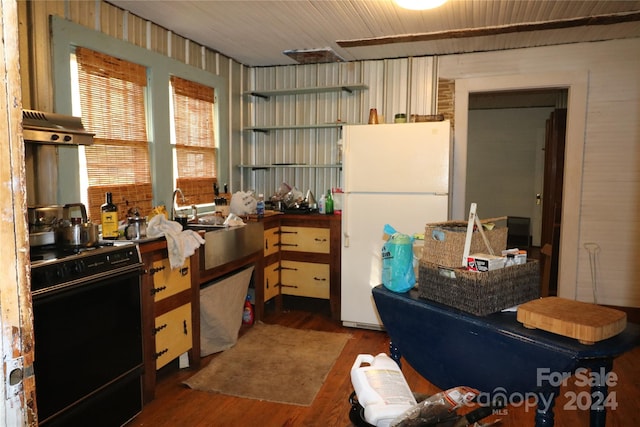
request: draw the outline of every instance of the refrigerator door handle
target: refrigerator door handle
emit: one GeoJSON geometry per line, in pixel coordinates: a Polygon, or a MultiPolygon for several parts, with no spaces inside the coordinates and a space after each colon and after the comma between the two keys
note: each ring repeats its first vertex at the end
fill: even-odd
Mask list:
{"type": "Polygon", "coordinates": [[[348,218],[349,213],[348,204],[349,196],[350,192],[346,192],[343,197],[342,204],[342,220],[343,242],[343,247],[348,248],[349,246],[349,232],[348,227],[349,223],[348,218]]]}

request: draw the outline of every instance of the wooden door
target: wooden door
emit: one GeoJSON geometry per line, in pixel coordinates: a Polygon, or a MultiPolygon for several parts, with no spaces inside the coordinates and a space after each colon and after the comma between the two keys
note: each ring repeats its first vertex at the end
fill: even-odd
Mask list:
{"type": "Polygon", "coordinates": [[[541,256],[541,268],[543,272],[542,296],[555,295],[557,291],[557,283],[559,256],[559,250],[562,210],[563,180],[567,109],[556,109],[550,116],[546,124],[545,161],[542,218],[542,231],[540,247],[546,252],[550,252],[550,257],[541,256]]]}

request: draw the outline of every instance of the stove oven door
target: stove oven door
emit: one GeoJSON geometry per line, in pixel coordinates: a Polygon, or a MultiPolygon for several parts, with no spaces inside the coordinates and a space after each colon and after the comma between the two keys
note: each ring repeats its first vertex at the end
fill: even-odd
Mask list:
{"type": "Polygon", "coordinates": [[[141,376],[143,364],[140,293],[140,270],[135,270],[96,279],[60,291],[40,294],[33,297],[34,332],[35,338],[35,370],[38,416],[41,426],[120,426],[126,423],[141,411],[142,405],[141,376]]]}

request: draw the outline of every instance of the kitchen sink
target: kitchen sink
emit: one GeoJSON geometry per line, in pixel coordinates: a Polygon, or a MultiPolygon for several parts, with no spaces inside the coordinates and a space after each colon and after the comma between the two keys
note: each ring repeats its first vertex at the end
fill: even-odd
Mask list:
{"type": "Polygon", "coordinates": [[[204,237],[205,241],[204,251],[205,263],[205,269],[207,270],[221,266],[262,250],[264,235],[264,228],[262,222],[249,222],[242,226],[225,226],[201,224],[189,224],[187,228],[198,231],[205,231],[204,237]]]}

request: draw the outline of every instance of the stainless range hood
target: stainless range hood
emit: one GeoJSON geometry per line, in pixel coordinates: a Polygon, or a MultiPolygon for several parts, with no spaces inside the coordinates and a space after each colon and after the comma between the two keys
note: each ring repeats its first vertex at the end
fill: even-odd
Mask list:
{"type": "Polygon", "coordinates": [[[93,143],[94,134],[85,130],[80,117],[30,110],[23,110],[23,137],[25,142],[60,145],[89,145],[93,143]]]}

